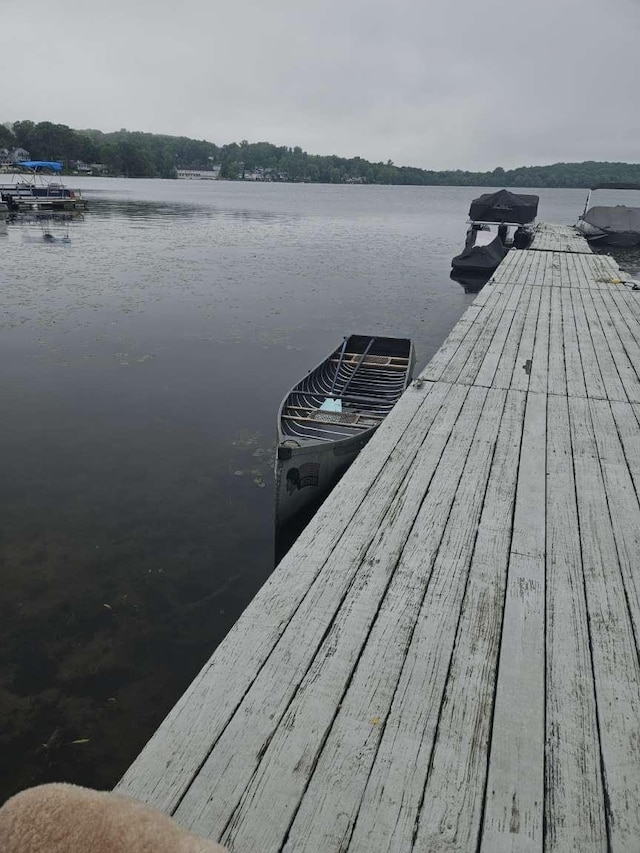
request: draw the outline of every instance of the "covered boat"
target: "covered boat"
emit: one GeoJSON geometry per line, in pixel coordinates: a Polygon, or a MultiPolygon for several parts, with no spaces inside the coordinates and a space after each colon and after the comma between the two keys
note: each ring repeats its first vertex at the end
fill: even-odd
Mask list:
{"type": "Polygon", "coordinates": [[[366,444],[400,397],[411,380],[415,357],[413,344],[409,339],[351,335],[287,394],[278,411],[278,442],[275,466],[276,482],[276,526],[285,523],[306,506],[318,502],[326,495],[366,444]]]}
{"type": "Polygon", "coordinates": [[[583,213],[579,218],[576,227],[590,242],[613,246],[634,246],[640,243],[640,207],[634,207],[622,205],[610,206],[595,206],[589,207],[592,193],[598,190],[606,189],[611,190],[631,190],[640,191],[640,184],[609,183],[596,185],[589,190],[583,213]]]}
{"type": "Polygon", "coordinates": [[[59,178],[62,167],[61,163],[55,161],[29,160],[18,163],[26,172],[17,176],[14,182],[0,186],[0,197],[7,205],[10,211],[52,210],[63,211],[86,209],[87,204],[79,192],[67,188],[59,178]],[[58,175],[58,180],[46,179],[45,174],[58,175]]]}
{"type": "Polygon", "coordinates": [[[467,272],[483,274],[494,272],[509,250],[504,244],[501,234],[492,232],[488,226],[479,226],[475,223],[468,229],[464,250],[452,259],[452,269],[458,272],[467,272]]]}
{"type": "Polygon", "coordinates": [[[530,194],[515,194],[503,189],[494,193],[482,195],[471,202],[469,213],[470,220],[477,222],[506,223],[517,225],[522,225],[533,222],[537,215],[539,196],[530,194]]]}

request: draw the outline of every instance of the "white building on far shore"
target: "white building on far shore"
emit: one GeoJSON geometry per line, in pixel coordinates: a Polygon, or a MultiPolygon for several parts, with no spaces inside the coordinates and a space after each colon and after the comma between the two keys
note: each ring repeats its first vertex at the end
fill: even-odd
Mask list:
{"type": "Polygon", "coordinates": [[[178,179],[189,180],[217,180],[221,169],[221,165],[216,165],[207,170],[194,170],[177,168],[177,175],[178,179]]]}

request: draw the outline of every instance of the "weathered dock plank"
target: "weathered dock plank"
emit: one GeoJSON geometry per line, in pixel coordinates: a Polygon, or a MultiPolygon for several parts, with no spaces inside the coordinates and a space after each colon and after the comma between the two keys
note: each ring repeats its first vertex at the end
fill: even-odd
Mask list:
{"type": "MultiPolygon", "coordinates": [[[[501,631],[505,588],[510,549],[526,395],[516,391],[509,391],[507,398],[469,573],[469,578],[456,638],[447,688],[443,702],[418,827],[418,849],[433,851],[476,851],[481,825],[489,751],[491,724],[501,631]]],[[[364,811],[363,820],[375,820],[375,809],[364,811]]]]}
{"type": "Polygon", "coordinates": [[[489,853],[504,851],[523,853],[542,849],[544,794],[545,644],[545,490],[546,468],[544,464],[546,447],[546,395],[530,393],[527,397],[505,599],[501,648],[499,661],[483,830],[480,850],[489,853]]]}
{"type": "Polygon", "coordinates": [[[608,850],[595,691],[590,649],[589,619],[585,593],[568,405],[568,398],[549,396],[548,401],[547,486],[546,685],[547,697],[545,783],[546,797],[545,810],[547,831],[546,848],[551,853],[603,853],[608,850]]]}
{"type": "Polygon", "coordinates": [[[585,584],[590,633],[606,803],[607,826],[612,850],[631,851],[637,848],[640,831],[640,744],[637,736],[640,729],[640,674],[636,641],[631,620],[608,502],[610,497],[603,478],[596,437],[588,400],[574,398],[569,400],[573,454],[585,584]]]}
{"type": "Polygon", "coordinates": [[[579,235],[573,227],[567,226],[550,225],[546,223],[540,223],[536,226],[533,240],[529,248],[539,251],[557,251],[569,253],[592,253],[588,243],[579,235]]]}
{"type": "Polygon", "coordinates": [[[640,828],[640,293],[630,290],[612,258],[594,255],[573,229],[540,225],[529,250],[513,250],[385,422],[117,787],[173,815],[185,826],[223,843],[236,853],[429,851],[435,853],[599,853],[637,850],[640,828]]]}

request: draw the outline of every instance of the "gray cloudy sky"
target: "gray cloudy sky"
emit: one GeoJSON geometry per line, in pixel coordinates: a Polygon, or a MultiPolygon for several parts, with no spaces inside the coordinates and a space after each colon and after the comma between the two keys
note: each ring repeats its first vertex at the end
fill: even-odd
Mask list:
{"type": "Polygon", "coordinates": [[[0,0],[0,121],[43,120],[110,131],[122,128],[205,138],[218,144],[244,139],[300,146],[312,153],[356,156],[430,168],[486,169],[589,159],[640,161],[640,49],[640,0],[345,0],[274,0],[252,3],[247,0],[82,0],[0,0]]]}

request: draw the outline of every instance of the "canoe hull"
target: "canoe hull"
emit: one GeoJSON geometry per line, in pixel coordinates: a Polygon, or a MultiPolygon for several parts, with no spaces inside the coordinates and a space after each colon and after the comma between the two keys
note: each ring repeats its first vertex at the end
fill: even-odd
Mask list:
{"type": "Polygon", "coordinates": [[[305,509],[313,505],[318,505],[330,492],[373,435],[375,428],[364,433],[340,442],[296,447],[278,446],[275,470],[276,489],[275,510],[276,527],[285,524],[305,509]]]}

